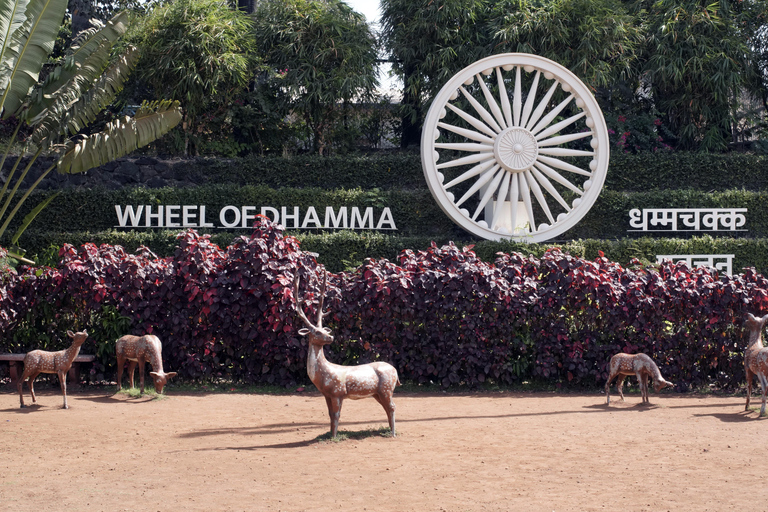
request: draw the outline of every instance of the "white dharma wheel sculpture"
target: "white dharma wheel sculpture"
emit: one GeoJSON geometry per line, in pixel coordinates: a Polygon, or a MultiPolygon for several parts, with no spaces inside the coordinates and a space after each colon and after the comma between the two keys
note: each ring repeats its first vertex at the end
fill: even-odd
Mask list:
{"type": "Polygon", "coordinates": [[[609,143],[607,129],[601,110],[587,87],[569,70],[547,58],[521,53],[509,53],[484,58],[465,68],[450,79],[433,100],[423,127],[421,149],[422,165],[429,188],[445,213],[467,231],[485,239],[496,240],[506,238],[537,242],[554,238],[576,225],[590,209],[601,191],[609,162],[609,143]]]}

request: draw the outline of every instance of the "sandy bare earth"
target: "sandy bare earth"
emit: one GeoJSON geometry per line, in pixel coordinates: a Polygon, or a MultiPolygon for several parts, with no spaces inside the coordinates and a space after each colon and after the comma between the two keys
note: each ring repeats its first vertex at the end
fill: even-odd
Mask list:
{"type": "Polygon", "coordinates": [[[768,510],[768,418],[758,418],[758,411],[744,412],[744,398],[670,393],[652,396],[650,406],[641,406],[637,393],[607,407],[603,394],[508,393],[422,394],[396,392],[397,438],[383,436],[386,414],[373,399],[345,402],[339,429],[351,437],[337,443],[321,438],[329,430],[324,399],[314,390],[282,395],[181,393],[168,388],[166,396],[133,398],[103,387],[69,394],[70,410],[63,410],[60,391],[50,387],[38,391],[38,404],[21,410],[17,393],[7,387],[0,389],[0,510],[5,511],[330,511],[555,511],[622,510],[677,511],[768,510]]]}

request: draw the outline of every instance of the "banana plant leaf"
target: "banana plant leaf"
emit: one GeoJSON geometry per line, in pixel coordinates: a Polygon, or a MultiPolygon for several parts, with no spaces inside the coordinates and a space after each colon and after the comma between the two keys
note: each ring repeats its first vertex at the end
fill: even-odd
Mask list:
{"type": "Polygon", "coordinates": [[[62,192],[59,191],[45,199],[40,203],[29,213],[25,217],[20,227],[18,228],[11,241],[12,245],[17,245],[19,238],[30,224],[44,208],[45,208],[62,192]]]}
{"type": "Polygon", "coordinates": [[[103,131],[70,141],[64,153],[57,162],[57,171],[62,174],[69,173],[81,173],[119,158],[156,140],[175,127],[182,120],[182,112],[178,101],[156,101],[154,102],[144,102],[134,117],[125,116],[108,123],[103,131]]]}
{"type": "MultiPolygon", "coordinates": [[[[67,0],[30,0],[25,11],[26,19],[24,23],[11,33],[9,44],[5,48],[4,54],[0,56],[0,107],[3,113],[3,118],[7,118],[16,113],[28,97],[33,86],[37,83],[40,71],[52,50],[67,7],[67,0]]],[[[0,3],[9,3],[14,0],[0,0],[0,3]]]]}

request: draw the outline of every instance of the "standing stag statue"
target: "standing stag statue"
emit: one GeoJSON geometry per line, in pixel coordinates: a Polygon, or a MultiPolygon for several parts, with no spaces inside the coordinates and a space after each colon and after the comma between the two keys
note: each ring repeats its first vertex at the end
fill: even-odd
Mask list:
{"type": "Polygon", "coordinates": [[[649,403],[648,390],[648,377],[652,378],[655,392],[659,393],[662,388],[674,386],[674,384],[665,380],[662,376],[658,367],[648,355],[644,354],[636,354],[632,355],[624,353],[620,353],[613,356],[610,361],[610,374],[605,386],[606,400],[606,404],[610,404],[609,388],[612,381],[618,376],[617,387],[622,402],[624,401],[623,388],[624,379],[628,376],[636,375],[640,385],[642,398],[642,403],[649,403]]]}
{"type": "Polygon", "coordinates": [[[40,373],[50,373],[58,375],[63,397],[63,408],[68,409],[66,386],[66,376],[74,360],[78,355],[82,345],[88,337],[87,330],[75,333],[68,329],[67,334],[73,340],[72,345],[64,350],[53,352],[38,350],[31,351],[25,355],[23,363],[24,367],[23,373],[17,384],[20,400],[20,407],[25,408],[22,389],[24,380],[29,377],[29,388],[32,398],[32,403],[36,402],[33,382],[40,373]]]}
{"type": "Polygon", "coordinates": [[[762,337],[762,330],[768,320],[768,315],[761,317],[756,317],[749,312],[745,324],[749,331],[749,343],[745,353],[744,359],[747,389],[747,393],[745,409],[748,412],[751,398],[753,380],[756,375],[760,383],[762,392],[762,403],[760,413],[761,417],[765,412],[766,406],[766,395],[768,391],[768,348],[763,346],[762,337]]]}
{"type": "Polygon", "coordinates": [[[327,272],[323,280],[319,301],[316,325],[309,321],[303,310],[302,301],[299,295],[299,278],[298,273],[294,280],[294,295],[297,305],[297,313],[307,327],[297,331],[301,335],[308,335],[309,343],[307,361],[307,372],[310,379],[319,391],[325,396],[330,418],[331,436],[336,438],[342,403],[345,398],[358,399],[373,397],[382,405],[387,415],[392,435],[395,438],[395,405],[392,400],[393,391],[399,383],[397,371],[392,365],[384,362],[375,362],[354,366],[343,366],[332,363],[325,359],[323,347],[335,341],[329,329],[322,326],[322,319],[330,313],[322,312],[327,282],[327,272]]]}
{"type": "Polygon", "coordinates": [[[130,387],[133,388],[135,369],[138,363],[140,378],[140,393],[144,394],[145,378],[145,369],[146,361],[150,363],[153,370],[149,373],[154,382],[155,391],[160,394],[168,380],[178,374],[174,372],[164,373],[162,359],[162,346],[158,337],[153,335],[136,336],[132,335],[126,335],[116,340],[117,372],[117,383],[118,391],[122,390],[122,374],[125,361],[129,361],[128,371],[130,382],[130,387]]]}

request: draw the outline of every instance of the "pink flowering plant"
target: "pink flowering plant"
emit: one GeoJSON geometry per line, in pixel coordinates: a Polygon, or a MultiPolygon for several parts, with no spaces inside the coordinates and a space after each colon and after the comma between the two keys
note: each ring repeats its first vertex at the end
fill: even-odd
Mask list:
{"type": "Polygon", "coordinates": [[[656,112],[619,114],[614,112],[606,112],[605,117],[612,151],[617,151],[627,153],[636,153],[644,151],[672,151],[674,144],[674,135],[667,129],[662,120],[662,115],[656,112]]]}

